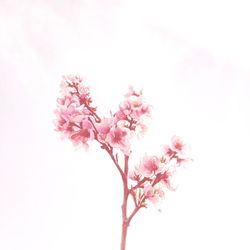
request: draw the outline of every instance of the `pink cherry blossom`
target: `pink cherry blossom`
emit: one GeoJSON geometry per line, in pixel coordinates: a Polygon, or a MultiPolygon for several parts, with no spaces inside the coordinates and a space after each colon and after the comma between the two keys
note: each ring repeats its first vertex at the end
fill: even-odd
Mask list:
{"type": "Polygon", "coordinates": [[[113,127],[112,127],[106,137],[106,140],[112,147],[120,149],[125,155],[129,155],[130,153],[130,141],[131,137],[129,129],[125,128],[126,127],[115,126],[113,127]]]}
{"type": "Polygon", "coordinates": [[[97,122],[96,127],[98,131],[99,139],[103,141],[105,141],[107,137],[107,136],[110,132],[111,128],[115,125],[114,123],[114,119],[112,118],[103,118],[100,123],[98,123],[97,122]]]}
{"type": "MultiPolygon", "coordinates": [[[[66,75],[68,76],[63,76],[63,78],[61,82],[61,92],[66,96],[75,96],[78,101],[80,105],[84,104],[88,106],[92,103],[92,100],[90,96],[90,91],[89,87],[85,85],[82,77],[78,75],[66,75]]],[[[93,106],[92,109],[94,109],[93,106]]]]}
{"type": "Polygon", "coordinates": [[[138,170],[138,169],[135,168],[135,169],[129,171],[129,176],[128,176],[130,180],[134,181],[138,181],[137,182],[141,180],[142,179],[142,175],[141,174],[138,170]]]}
{"type": "Polygon", "coordinates": [[[62,77],[61,84],[61,91],[63,94],[68,96],[74,94],[72,93],[76,92],[76,87],[77,89],[79,85],[82,85],[83,81],[82,77],[81,77],[78,75],[66,75],[62,77]]]}
{"type": "Polygon", "coordinates": [[[171,158],[175,156],[176,155],[176,151],[173,150],[170,146],[166,145],[163,146],[164,154],[164,155],[168,157],[169,158],[171,158]]]}
{"type": "Polygon", "coordinates": [[[94,138],[94,134],[92,124],[87,120],[83,120],[81,123],[81,127],[74,127],[75,129],[76,130],[72,132],[70,136],[70,138],[75,145],[77,145],[80,143],[82,143],[84,147],[88,147],[87,141],[92,141],[94,138]]]}
{"type": "Polygon", "coordinates": [[[121,103],[119,107],[122,114],[127,117],[128,116],[136,121],[138,121],[144,116],[149,116],[150,114],[150,110],[149,105],[146,104],[144,100],[141,96],[136,96],[135,95],[128,97],[126,100],[121,103]]]}
{"type": "Polygon", "coordinates": [[[143,190],[145,196],[148,200],[154,204],[158,203],[160,200],[164,198],[165,194],[162,188],[158,185],[157,187],[155,186],[153,186],[149,184],[150,185],[145,186],[143,190]]]}
{"type": "Polygon", "coordinates": [[[122,120],[126,120],[127,119],[127,115],[121,110],[117,111],[114,117],[116,122],[118,122],[122,120]]]}
{"type": "Polygon", "coordinates": [[[173,174],[173,173],[170,172],[170,171],[166,171],[162,174],[161,178],[160,183],[164,184],[162,185],[164,186],[170,190],[171,191],[175,191],[175,189],[171,184],[171,178],[173,174]]]}
{"type": "Polygon", "coordinates": [[[186,146],[181,138],[177,136],[173,136],[171,139],[172,145],[172,149],[177,152],[180,153],[182,153],[185,148],[185,146],[186,146]]]}
{"type": "Polygon", "coordinates": [[[133,86],[129,85],[129,89],[127,93],[124,95],[125,97],[136,96],[141,96],[142,94],[142,89],[140,92],[136,92],[133,86]]]}
{"type": "Polygon", "coordinates": [[[151,176],[156,174],[162,171],[162,169],[160,165],[160,159],[156,156],[151,156],[145,155],[141,161],[138,167],[137,166],[137,171],[142,175],[146,177],[151,177],[151,176]]]}
{"type": "Polygon", "coordinates": [[[165,145],[164,147],[163,145],[164,154],[170,158],[176,158],[181,155],[183,155],[185,154],[186,146],[181,138],[177,136],[173,136],[171,139],[171,146],[165,145]]]}
{"type": "Polygon", "coordinates": [[[132,119],[137,122],[141,120],[143,117],[147,117],[150,116],[150,107],[145,101],[142,95],[142,92],[137,93],[132,87],[130,87],[128,92],[125,96],[125,100],[119,104],[119,110],[116,114],[117,118],[119,119],[130,120],[132,119]]]}
{"type": "Polygon", "coordinates": [[[145,135],[148,129],[147,125],[145,123],[141,122],[137,122],[135,129],[135,132],[137,136],[139,139],[145,135]]]}
{"type": "Polygon", "coordinates": [[[72,99],[74,98],[68,97],[63,97],[65,98],[60,98],[57,100],[58,106],[57,104],[58,108],[55,112],[56,116],[57,114],[56,129],[59,131],[63,132],[67,132],[67,130],[70,130],[71,132],[71,126],[74,121],[74,117],[81,115],[81,113],[78,109],[79,106],[75,100],[72,99]]]}

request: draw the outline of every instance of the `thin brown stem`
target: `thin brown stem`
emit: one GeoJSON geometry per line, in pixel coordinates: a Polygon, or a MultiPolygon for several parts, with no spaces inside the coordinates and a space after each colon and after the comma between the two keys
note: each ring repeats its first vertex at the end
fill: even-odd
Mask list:
{"type": "Polygon", "coordinates": [[[122,226],[121,245],[121,250],[125,250],[126,248],[126,242],[128,226],[129,226],[127,215],[127,205],[129,193],[128,184],[128,168],[129,156],[125,155],[124,168],[124,176],[125,178],[123,180],[123,194],[122,213],[122,226]]]}

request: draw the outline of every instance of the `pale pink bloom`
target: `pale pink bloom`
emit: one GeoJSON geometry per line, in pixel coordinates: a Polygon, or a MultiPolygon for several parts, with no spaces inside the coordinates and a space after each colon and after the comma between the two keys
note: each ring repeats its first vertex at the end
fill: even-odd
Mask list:
{"type": "Polygon", "coordinates": [[[129,155],[130,153],[130,141],[131,137],[130,130],[124,127],[116,126],[117,127],[112,127],[106,137],[106,142],[108,142],[112,147],[120,149],[125,155],[129,155]]]}
{"type": "Polygon", "coordinates": [[[148,130],[147,125],[146,125],[141,122],[137,122],[135,129],[135,132],[138,138],[140,138],[144,136],[147,131],[148,130]]]}
{"type": "Polygon", "coordinates": [[[184,155],[184,151],[186,150],[186,146],[181,138],[177,136],[173,136],[171,139],[171,146],[165,145],[164,147],[163,145],[164,155],[169,157],[170,158],[176,158],[181,155],[184,155]]]}
{"type": "Polygon", "coordinates": [[[135,169],[131,171],[130,170],[128,175],[129,179],[130,179],[134,181],[140,181],[142,177],[138,170],[136,169],[135,169]]]}
{"type": "Polygon", "coordinates": [[[66,88],[70,86],[71,85],[75,85],[77,86],[82,83],[83,79],[80,75],[65,75],[61,78],[63,78],[61,82],[61,86],[62,88],[66,88]]]}
{"type": "Polygon", "coordinates": [[[125,100],[119,104],[119,110],[116,114],[117,117],[124,120],[128,119],[128,116],[131,120],[131,118],[135,121],[139,121],[142,117],[151,115],[150,114],[150,106],[147,104],[142,96],[142,92],[137,93],[130,85],[129,91],[125,96],[125,100]]]}
{"type": "Polygon", "coordinates": [[[88,105],[92,102],[91,101],[89,87],[84,85],[83,83],[83,79],[81,76],[77,75],[66,75],[68,76],[63,76],[63,78],[61,82],[61,89],[62,93],[66,96],[73,96],[77,98],[78,98],[78,102],[79,102],[81,106],[84,103],[88,105]]]}
{"type": "Polygon", "coordinates": [[[164,155],[168,157],[169,158],[171,158],[176,155],[176,151],[173,150],[172,147],[168,146],[169,145],[164,145],[163,148],[164,155]]]}
{"type": "Polygon", "coordinates": [[[124,114],[122,110],[120,110],[115,113],[115,117],[113,118],[115,118],[115,122],[118,122],[122,120],[126,120],[127,116],[127,115],[124,114]]]}
{"type": "Polygon", "coordinates": [[[162,174],[161,179],[161,181],[160,182],[166,187],[170,190],[173,191],[175,191],[175,188],[171,185],[171,181],[172,173],[168,171],[166,171],[162,174]]]}
{"type": "Polygon", "coordinates": [[[141,92],[136,92],[133,86],[130,85],[129,88],[128,93],[124,95],[126,96],[124,97],[129,97],[135,95],[133,96],[138,96],[142,95],[142,90],[139,91],[141,92]]]}
{"type": "Polygon", "coordinates": [[[177,136],[173,136],[171,139],[172,145],[172,149],[177,152],[180,153],[184,152],[183,151],[186,147],[186,146],[181,138],[177,136]]]}
{"type": "Polygon", "coordinates": [[[137,121],[141,119],[141,117],[145,115],[148,116],[150,115],[150,110],[149,105],[147,105],[142,97],[139,97],[134,96],[130,97],[128,101],[129,101],[131,108],[131,112],[130,116],[137,121]]]}
{"type": "Polygon", "coordinates": [[[161,199],[163,199],[165,195],[163,190],[161,189],[163,188],[158,185],[159,186],[153,186],[149,184],[150,185],[145,186],[143,190],[145,196],[148,200],[154,204],[158,203],[161,199]]]}
{"type": "Polygon", "coordinates": [[[119,106],[120,110],[126,117],[131,114],[132,110],[131,104],[129,100],[124,100],[126,101],[121,102],[119,106]]]}
{"type": "Polygon", "coordinates": [[[82,84],[83,80],[79,75],[66,75],[62,77],[61,84],[61,92],[65,95],[70,96],[68,95],[72,95],[72,93],[76,92],[76,88],[80,85],[82,84]]]}
{"type": "Polygon", "coordinates": [[[97,131],[98,129],[99,136],[101,140],[105,140],[107,136],[110,132],[111,128],[114,126],[114,122],[113,118],[103,118],[100,123],[97,123],[96,125],[97,131]]]}
{"type": "Polygon", "coordinates": [[[65,123],[80,123],[89,113],[89,111],[79,104],[78,99],[77,99],[73,96],[66,96],[63,98],[58,98],[57,101],[57,109],[55,112],[57,116],[58,122],[58,126],[60,127],[56,128],[60,131],[64,129],[65,128],[65,123]],[[62,128],[60,128],[63,123],[64,125],[62,128]]]}
{"type": "Polygon", "coordinates": [[[56,129],[59,131],[65,131],[69,129],[70,123],[72,123],[73,117],[78,116],[81,114],[77,109],[77,104],[72,101],[72,98],[66,97],[57,100],[58,104],[58,108],[55,112],[56,116],[57,114],[56,129]]]}
{"type": "Polygon", "coordinates": [[[142,97],[135,96],[133,95],[128,98],[119,105],[120,111],[125,117],[129,116],[135,120],[135,121],[139,121],[143,116],[149,116],[150,114],[150,107],[144,101],[142,97]]]}
{"type": "Polygon", "coordinates": [[[156,156],[151,156],[145,155],[141,161],[139,165],[138,167],[137,165],[137,171],[142,175],[146,177],[151,177],[152,175],[156,175],[156,174],[161,172],[162,170],[161,166],[160,165],[160,159],[156,156]]]}
{"type": "Polygon", "coordinates": [[[90,141],[92,141],[94,138],[94,133],[92,124],[87,120],[83,120],[81,123],[81,127],[80,128],[76,127],[74,127],[75,131],[72,132],[70,136],[70,138],[75,145],[77,145],[80,143],[81,143],[85,146],[88,146],[87,142],[90,141]]]}
{"type": "Polygon", "coordinates": [[[79,97],[84,100],[89,98],[90,93],[89,91],[89,87],[87,86],[81,85],[78,87],[79,97]]]}
{"type": "Polygon", "coordinates": [[[193,159],[191,159],[186,155],[187,153],[187,147],[186,145],[181,138],[177,136],[173,136],[171,140],[172,144],[170,148],[170,146],[164,146],[164,155],[168,157],[175,165],[175,167],[176,167],[183,165],[193,159]]]}

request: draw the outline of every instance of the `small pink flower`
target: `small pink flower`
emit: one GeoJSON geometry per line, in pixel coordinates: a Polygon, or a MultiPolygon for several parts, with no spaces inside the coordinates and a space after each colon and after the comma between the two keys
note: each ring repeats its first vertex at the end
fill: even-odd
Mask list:
{"type": "Polygon", "coordinates": [[[94,138],[94,134],[92,125],[88,120],[84,120],[81,122],[81,126],[80,128],[76,127],[78,128],[75,127],[75,131],[71,133],[70,138],[75,145],[77,145],[80,143],[81,143],[86,147],[88,147],[87,141],[92,141],[94,138]]]}
{"type": "Polygon", "coordinates": [[[172,187],[171,182],[172,173],[168,172],[170,171],[166,171],[162,174],[160,182],[171,191],[175,191],[175,189],[176,188],[172,187]]]}
{"type": "Polygon", "coordinates": [[[142,95],[142,92],[137,93],[130,85],[129,91],[125,96],[125,100],[119,104],[119,110],[117,114],[119,117],[123,117],[123,119],[127,119],[129,117],[128,116],[136,121],[142,120],[141,119],[142,117],[151,115],[150,114],[150,106],[147,104],[146,103],[142,95]]]}
{"type": "Polygon", "coordinates": [[[90,94],[89,89],[89,87],[88,86],[80,85],[78,88],[79,97],[83,100],[84,100],[88,99],[90,94]]]}
{"type": "Polygon", "coordinates": [[[170,158],[171,158],[176,155],[176,151],[173,150],[170,146],[166,145],[164,147],[163,145],[164,155],[165,155],[169,157],[170,158]]]}
{"type": "Polygon", "coordinates": [[[75,86],[79,86],[83,82],[83,78],[81,76],[77,75],[65,75],[61,78],[63,78],[61,82],[61,87],[63,90],[67,88],[75,86]]]}
{"type": "Polygon", "coordinates": [[[147,125],[142,123],[143,122],[137,122],[135,129],[135,132],[138,138],[140,138],[144,136],[148,129],[147,125]]]}
{"type": "Polygon", "coordinates": [[[181,138],[177,136],[173,136],[171,140],[172,144],[172,149],[177,152],[180,153],[184,152],[183,151],[186,147],[186,146],[181,138]]]}
{"type": "Polygon", "coordinates": [[[106,140],[112,147],[120,149],[125,155],[129,155],[130,153],[130,141],[131,137],[129,129],[128,129],[124,127],[117,126],[111,128],[109,133],[107,135],[106,140]]]}
{"type": "Polygon", "coordinates": [[[100,139],[104,141],[105,141],[105,140],[107,136],[110,132],[111,129],[114,125],[114,120],[111,118],[103,118],[100,123],[97,123],[96,125],[97,131],[98,129],[100,139]]]}
{"type": "Polygon", "coordinates": [[[151,177],[151,176],[156,174],[162,171],[162,169],[160,165],[160,159],[156,156],[151,156],[145,155],[141,161],[138,167],[137,166],[137,171],[142,175],[146,177],[151,177]]]}
{"type": "Polygon", "coordinates": [[[126,120],[127,119],[127,115],[124,114],[122,110],[117,111],[115,114],[115,118],[114,116],[115,120],[116,123],[122,120],[126,120]]]}
{"type": "Polygon", "coordinates": [[[125,94],[125,97],[135,96],[139,96],[142,95],[142,89],[140,92],[136,92],[133,86],[131,86],[130,84],[129,89],[127,94],[125,94]]]}
{"type": "Polygon", "coordinates": [[[144,194],[147,199],[154,204],[159,203],[157,202],[161,201],[159,200],[164,198],[165,194],[161,187],[159,185],[158,187],[150,185],[146,185],[148,186],[145,186],[143,192],[144,190],[144,194]]]}
{"type": "Polygon", "coordinates": [[[170,158],[175,158],[179,155],[183,155],[186,148],[186,146],[181,138],[177,136],[173,136],[171,139],[171,146],[165,145],[164,148],[164,154],[170,158]]]}
{"type": "Polygon", "coordinates": [[[144,116],[149,116],[150,114],[150,110],[149,105],[146,104],[141,96],[137,97],[139,96],[132,95],[134,96],[131,96],[120,104],[119,109],[120,107],[120,112],[125,116],[129,116],[135,120],[138,121],[144,116]]]}
{"type": "Polygon", "coordinates": [[[129,171],[128,177],[133,181],[140,181],[142,177],[138,170],[136,169],[132,170],[134,171],[129,171]]]}
{"type": "Polygon", "coordinates": [[[71,130],[71,124],[75,122],[74,119],[76,116],[76,120],[80,120],[78,116],[82,114],[81,113],[78,109],[78,105],[79,106],[73,99],[74,98],[66,97],[65,98],[61,98],[57,100],[58,106],[57,104],[58,108],[55,112],[55,113],[57,117],[56,125],[56,129],[57,131],[66,132],[67,130],[71,130]]]}
{"type": "Polygon", "coordinates": [[[61,85],[61,90],[64,95],[73,95],[71,94],[77,91],[75,90],[79,87],[78,86],[82,84],[83,80],[79,75],[66,75],[62,77],[61,85]]]}

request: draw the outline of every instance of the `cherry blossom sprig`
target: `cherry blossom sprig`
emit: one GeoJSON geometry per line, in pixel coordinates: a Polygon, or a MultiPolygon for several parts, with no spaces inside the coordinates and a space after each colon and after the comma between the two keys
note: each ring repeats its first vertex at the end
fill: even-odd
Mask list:
{"type": "Polygon", "coordinates": [[[190,160],[186,155],[185,151],[186,147],[184,143],[179,136],[173,136],[171,146],[167,145],[163,146],[163,153],[159,156],[154,155],[150,155],[145,154],[138,165],[129,174],[130,179],[133,181],[130,191],[135,198],[134,200],[136,206],[142,206],[146,207],[148,203],[146,202],[148,201],[154,204],[158,203],[165,195],[165,190],[166,188],[172,191],[176,190],[171,183],[171,178],[175,172],[177,168],[181,166],[184,162],[188,162],[190,160]]]}
{"type": "Polygon", "coordinates": [[[121,176],[123,185],[122,222],[121,250],[125,250],[126,246],[126,239],[128,227],[133,218],[141,208],[146,208],[149,203],[156,204],[164,198],[166,188],[170,190],[174,190],[171,184],[171,179],[177,168],[181,166],[186,162],[190,160],[185,153],[186,146],[179,136],[172,136],[171,146],[163,145],[163,152],[159,155],[149,155],[145,154],[137,165],[132,169],[129,168],[129,159],[132,152],[131,147],[131,139],[137,136],[143,136],[146,130],[146,120],[150,117],[151,111],[151,106],[145,101],[142,91],[137,92],[130,85],[128,93],[124,96],[124,100],[120,104],[118,110],[109,117],[100,117],[97,112],[97,107],[93,105],[89,87],[84,84],[83,78],[77,75],[69,75],[63,77],[61,84],[61,97],[57,99],[57,108],[55,112],[57,118],[55,122],[56,130],[62,133],[63,136],[69,139],[77,146],[82,146],[87,150],[90,142],[95,141],[99,144],[101,148],[107,152],[121,176]],[[134,204],[134,208],[130,214],[128,212],[128,197],[132,197],[134,204]],[[122,167],[119,159],[122,153],[124,159],[124,163],[122,167]]]}

